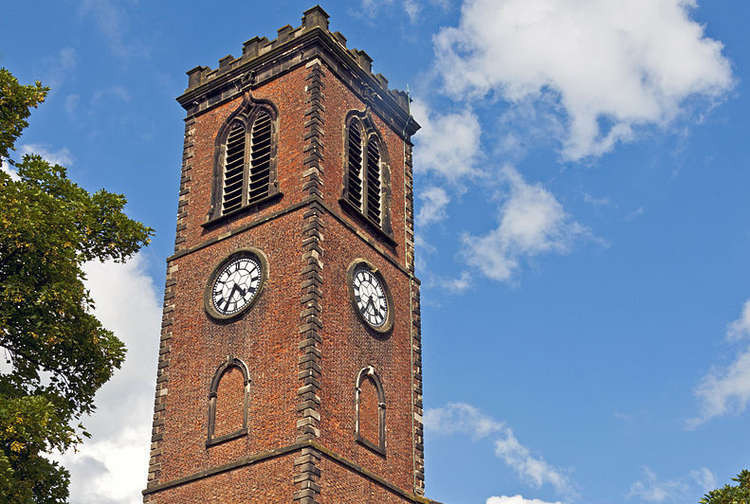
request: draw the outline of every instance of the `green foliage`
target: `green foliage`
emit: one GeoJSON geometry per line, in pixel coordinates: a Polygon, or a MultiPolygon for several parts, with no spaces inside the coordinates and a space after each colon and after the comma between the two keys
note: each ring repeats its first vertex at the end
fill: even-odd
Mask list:
{"type": "Polygon", "coordinates": [[[17,138],[28,124],[26,120],[30,114],[30,109],[44,101],[48,88],[44,87],[38,81],[33,85],[20,85],[15,77],[5,68],[0,68],[0,159],[7,158],[17,138]]]}
{"type": "MultiPolygon", "coordinates": [[[[0,357],[6,361],[0,369],[0,504],[63,504],[68,500],[68,472],[45,456],[51,451],[74,449],[87,434],[79,422],[81,417],[94,411],[94,394],[123,363],[125,346],[92,315],[93,301],[84,284],[83,263],[94,259],[124,262],[148,242],[153,231],[123,214],[125,197],[102,190],[91,194],[68,179],[65,168],[50,164],[37,155],[27,155],[19,162],[9,161],[18,171],[14,178],[0,170],[0,357]]],[[[31,108],[43,100],[46,89],[39,84],[22,87],[6,69],[0,69],[0,158],[7,156],[24,127],[31,108]]]]}
{"type": "Polygon", "coordinates": [[[739,484],[733,485],[728,484],[721,488],[712,491],[707,494],[700,500],[700,504],[750,504],[750,471],[746,470],[742,470],[733,480],[739,484]]]}

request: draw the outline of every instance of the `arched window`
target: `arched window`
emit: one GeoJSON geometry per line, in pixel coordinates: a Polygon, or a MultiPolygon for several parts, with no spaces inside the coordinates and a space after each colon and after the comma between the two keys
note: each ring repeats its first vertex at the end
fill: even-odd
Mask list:
{"type": "Polygon", "coordinates": [[[373,367],[369,366],[359,372],[356,379],[355,394],[355,439],[362,444],[384,456],[386,447],[385,442],[385,394],[380,380],[373,367]]]}
{"type": "Polygon", "coordinates": [[[256,102],[250,97],[246,97],[242,106],[233,113],[217,135],[215,167],[215,186],[210,220],[234,213],[244,208],[253,207],[279,194],[276,173],[276,113],[272,106],[264,102],[256,102]]]}
{"type": "Polygon", "coordinates": [[[385,147],[368,113],[352,111],[346,125],[344,194],[341,202],[347,209],[364,218],[366,223],[385,233],[390,237],[391,233],[388,203],[389,185],[389,173],[385,147]]]}
{"type": "Polygon", "coordinates": [[[209,409],[208,416],[208,433],[206,445],[210,446],[224,442],[247,434],[249,390],[250,382],[246,365],[241,360],[229,358],[217,369],[211,382],[208,400],[209,409]]]}

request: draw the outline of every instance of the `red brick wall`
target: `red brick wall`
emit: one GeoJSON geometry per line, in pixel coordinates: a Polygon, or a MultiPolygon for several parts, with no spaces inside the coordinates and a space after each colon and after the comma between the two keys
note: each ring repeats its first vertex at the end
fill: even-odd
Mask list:
{"type": "MultiPolygon", "coordinates": [[[[300,202],[309,194],[303,190],[303,181],[308,67],[300,66],[253,91],[253,98],[270,100],[278,109],[278,140],[277,163],[279,189],[283,194],[281,201],[208,230],[202,226],[210,210],[214,164],[214,148],[217,131],[242,102],[239,98],[197,115],[189,126],[191,160],[181,187],[180,250],[188,250],[212,240],[219,240],[170,261],[170,304],[164,307],[171,321],[168,365],[163,386],[158,389],[164,409],[158,431],[164,435],[158,446],[158,475],[153,483],[165,483],[263,451],[290,445],[297,440],[299,369],[300,286],[303,267],[304,207],[235,235],[229,233],[300,202]],[[252,246],[266,253],[269,267],[268,279],[253,308],[228,324],[210,320],[203,307],[203,293],[212,270],[234,250],[252,246]],[[228,355],[243,360],[249,371],[248,435],[206,448],[209,383],[228,355]]],[[[403,141],[375,113],[371,116],[383,139],[390,166],[390,211],[395,247],[379,241],[375,247],[402,267],[397,267],[326,211],[319,218],[323,224],[320,351],[320,444],[409,492],[414,491],[413,471],[410,278],[401,268],[405,267],[403,141]],[[394,325],[390,334],[378,338],[366,329],[349,302],[346,272],[353,260],[365,258],[380,270],[393,296],[394,325]],[[355,441],[354,391],[357,372],[371,364],[381,378],[386,400],[386,454],[379,454],[355,441]]],[[[248,502],[289,502],[294,492],[292,454],[157,493],[158,503],[248,502]]],[[[344,221],[375,242],[380,240],[338,206],[343,187],[345,115],[352,109],[363,110],[365,105],[324,66],[323,203],[344,221]]],[[[372,482],[327,461],[322,466],[320,502],[405,502],[372,482]]],[[[237,430],[242,418],[237,409],[241,402],[242,376],[237,369],[225,374],[218,391],[215,437],[237,430]]],[[[362,391],[363,436],[378,445],[377,394],[370,380],[364,380],[362,391]]]]}

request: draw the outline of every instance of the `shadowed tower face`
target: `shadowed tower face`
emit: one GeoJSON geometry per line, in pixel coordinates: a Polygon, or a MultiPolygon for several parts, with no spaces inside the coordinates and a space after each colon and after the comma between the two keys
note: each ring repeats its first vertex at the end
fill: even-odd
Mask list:
{"type": "Polygon", "coordinates": [[[364,51],[347,48],[344,35],[329,31],[328,15],[318,6],[305,12],[300,27],[283,26],[274,41],[256,37],[245,42],[241,56],[221,58],[218,68],[198,67],[189,71],[188,89],[177,99],[187,112],[174,254],[168,260],[149,473],[144,498],[146,503],[424,503],[424,480],[419,283],[414,274],[413,190],[411,137],[419,127],[410,115],[407,94],[389,88],[384,76],[370,72],[372,61],[364,51]]]}

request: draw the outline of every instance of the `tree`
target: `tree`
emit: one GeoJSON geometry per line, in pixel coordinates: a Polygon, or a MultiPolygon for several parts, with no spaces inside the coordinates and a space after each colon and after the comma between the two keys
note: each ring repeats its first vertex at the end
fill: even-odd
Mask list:
{"type": "Polygon", "coordinates": [[[101,190],[91,194],[69,180],[64,167],[51,164],[36,155],[25,155],[19,163],[9,157],[15,142],[25,127],[32,108],[43,102],[48,90],[39,83],[22,86],[7,69],[0,68],[0,160],[17,171],[13,177],[0,169],[0,503],[28,504],[62,504],[68,501],[69,472],[48,457],[50,452],[74,449],[88,434],[80,422],[82,417],[94,412],[94,394],[122,364],[125,354],[124,344],[92,314],[94,304],[84,283],[83,263],[94,259],[124,262],[149,241],[152,230],[124,215],[125,196],[101,190]]]}
{"type": "Polygon", "coordinates": [[[700,500],[700,504],[746,504],[750,503],[750,470],[743,470],[734,478],[731,479],[739,484],[733,485],[728,484],[721,488],[713,490],[708,493],[700,500]]]}

